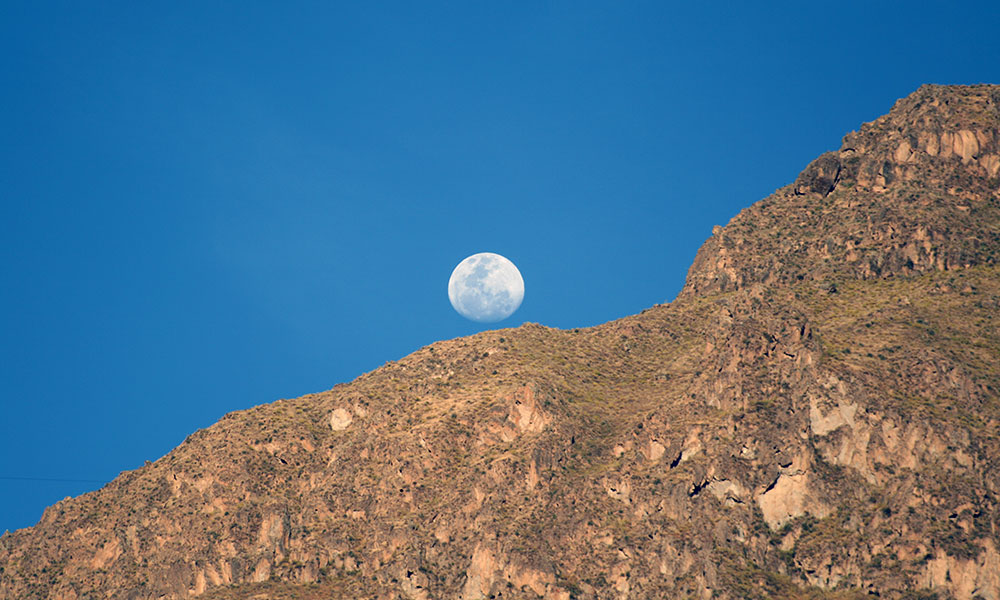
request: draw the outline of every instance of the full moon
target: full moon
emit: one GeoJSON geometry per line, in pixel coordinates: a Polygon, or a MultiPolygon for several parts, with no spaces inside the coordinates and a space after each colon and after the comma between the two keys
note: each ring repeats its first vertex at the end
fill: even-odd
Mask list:
{"type": "Polygon", "coordinates": [[[517,310],[523,300],[524,292],[524,283],[521,275],[516,266],[508,259],[495,253],[483,252],[467,257],[456,266],[449,280],[448,293],[450,301],[455,310],[468,319],[479,322],[495,322],[507,318],[517,310]]]}

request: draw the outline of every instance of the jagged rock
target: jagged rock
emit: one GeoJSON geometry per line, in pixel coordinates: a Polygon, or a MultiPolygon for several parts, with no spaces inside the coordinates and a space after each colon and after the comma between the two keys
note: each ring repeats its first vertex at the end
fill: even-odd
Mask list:
{"type": "Polygon", "coordinates": [[[757,500],[765,521],[771,529],[776,529],[793,519],[808,514],[820,519],[828,516],[831,512],[831,508],[818,499],[821,495],[810,487],[810,476],[808,472],[779,475],[774,486],[759,496],[757,500]]]}

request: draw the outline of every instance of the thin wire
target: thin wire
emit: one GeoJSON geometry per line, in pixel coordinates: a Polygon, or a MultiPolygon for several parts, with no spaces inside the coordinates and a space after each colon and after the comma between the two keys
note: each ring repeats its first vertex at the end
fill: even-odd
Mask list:
{"type": "Polygon", "coordinates": [[[35,481],[58,482],[98,483],[107,483],[101,480],[83,479],[53,478],[27,477],[6,476],[0,476],[0,480],[21,481],[35,481]]]}

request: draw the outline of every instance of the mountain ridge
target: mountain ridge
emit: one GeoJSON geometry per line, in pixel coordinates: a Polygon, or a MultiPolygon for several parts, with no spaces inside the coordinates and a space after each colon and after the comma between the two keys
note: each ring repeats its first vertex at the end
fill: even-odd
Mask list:
{"type": "Polygon", "coordinates": [[[0,598],[330,598],[481,598],[812,597],[816,598],[911,597],[1000,598],[1000,463],[1000,360],[1000,269],[995,262],[1000,246],[1000,86],[923,86],[882,117],[845,136],[841,149],[813,160],[794,182],[741,212],[701,247],[676,300],[596,327],[564,331],[531,324],[435,343],[329,391],[230,413],[152,464],[122,474],[99,491],[56,503],[35,526],[0,537],[0,598]]]}

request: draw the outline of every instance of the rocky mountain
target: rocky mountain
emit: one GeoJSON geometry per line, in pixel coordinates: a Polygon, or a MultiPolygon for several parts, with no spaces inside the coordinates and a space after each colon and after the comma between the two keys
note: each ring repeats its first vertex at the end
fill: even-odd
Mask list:
{"type": "Polygon", "coordinates": [[[562,331],[533,324],[436,343],[330,391],[235,412],[193,435],[162,459],[120,476],[98,491],[57,503],[33,526],[0,537],[0,600],[315,598],[444,599],[811,598],[1000,598],[1000,90],[1000,86],[924,86],[809,165],[796,181],[740,213],[704,243],[676,300],[597,327],[562,331]]]}

